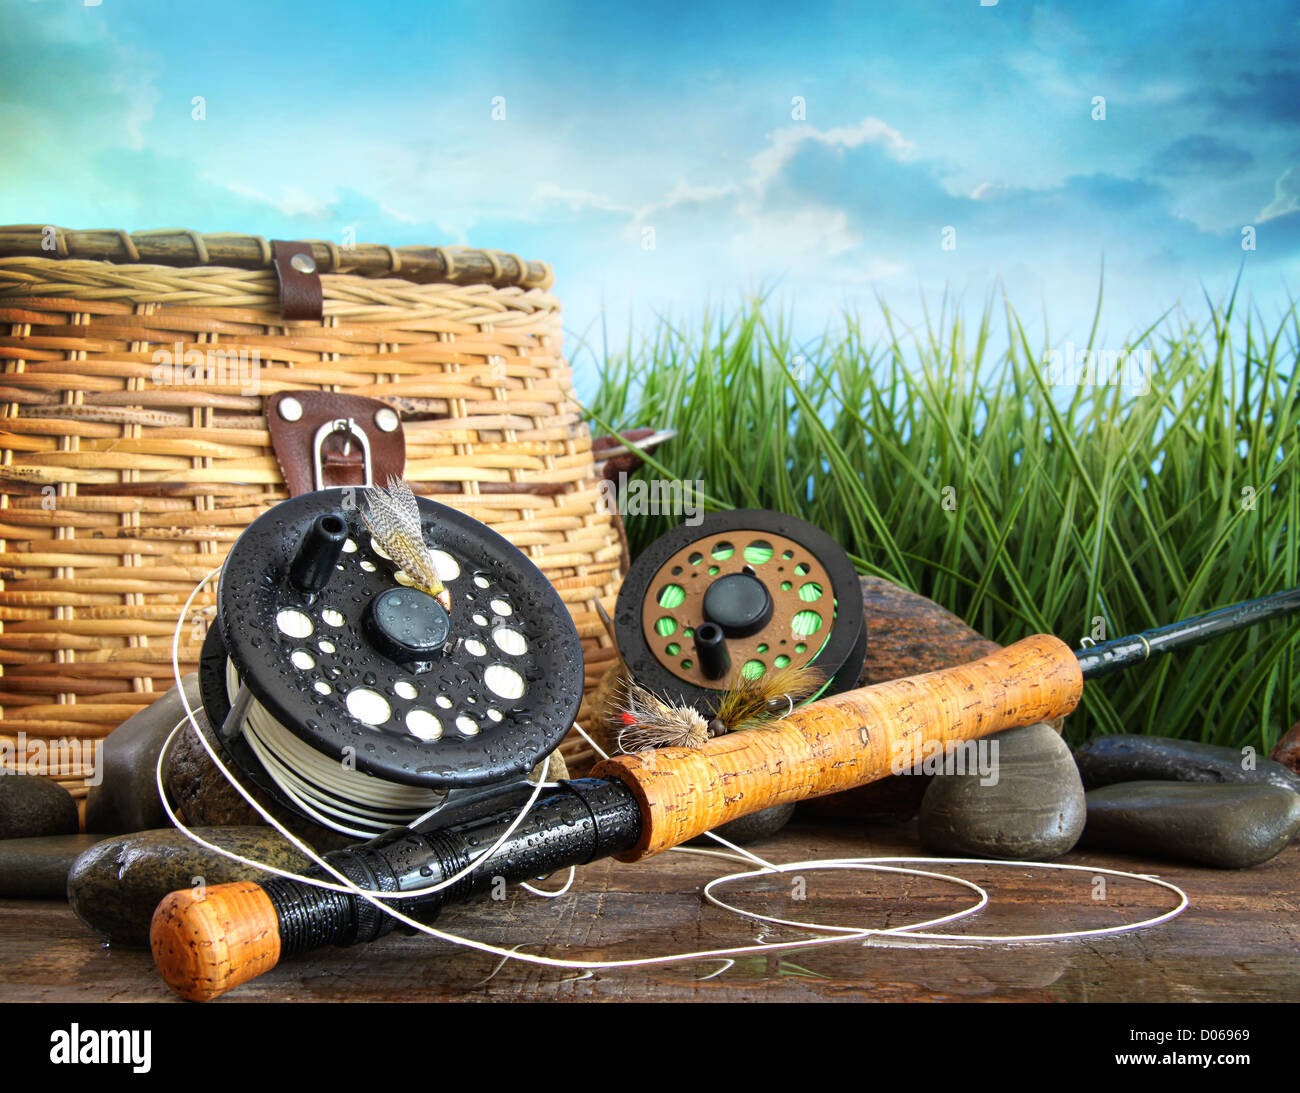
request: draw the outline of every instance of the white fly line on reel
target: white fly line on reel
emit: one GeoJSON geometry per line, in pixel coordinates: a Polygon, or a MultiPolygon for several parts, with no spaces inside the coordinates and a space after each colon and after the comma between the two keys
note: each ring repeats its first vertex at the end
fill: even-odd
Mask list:
{"type": "MultiPolygon", "coordinates": [[[[407,826],[437,810],[447,798],[445,792],[390,782],[348,767],[344,762],[329,757],[304,743],[254,699],[249,701],[242,726],[243,736],[269,776],[287,797],[313,820],[336,831],[362,838],[371,838],[394,827],[407,826]]],[[[236,667],[227,659],[227,691],[232,704],[236,701],[241,686],[236,667]]]]}

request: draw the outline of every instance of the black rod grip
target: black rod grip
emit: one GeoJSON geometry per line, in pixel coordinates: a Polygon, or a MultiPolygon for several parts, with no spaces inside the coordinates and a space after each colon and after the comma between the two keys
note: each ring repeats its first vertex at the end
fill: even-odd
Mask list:
{"type": "MultiPolygon", "coordinates": [[[[539,878],[571,865],[580,865],[630,849],[640,839],[641,811],[631,791],[619,781],[583,778],[543,792],[523,820],[491,857],[456,883],[434,894],[384,901],[417,921],[431,923],[446,904],[462,901],[493,886],[499,877],[509,882],[539,878]]],[[[518,788],[464,808],[470,815],[459,818],[454,811],[435,814],[422,829],[396,829],[365,844],[325,854],[324,859],[361,887],[382,892],[410,891],[435,885],[459,872],[503,834],[528,799],[531,788],[518,788]]],[[[277,913],[283,955],[293,955],[329,945],[347,945],[374,940],[393,931],[395,920],[364,898],[277,876],[261,884],[277,913]]],[[[325,870],[315,869],[305,875],[336,882],[325,870]]]]}

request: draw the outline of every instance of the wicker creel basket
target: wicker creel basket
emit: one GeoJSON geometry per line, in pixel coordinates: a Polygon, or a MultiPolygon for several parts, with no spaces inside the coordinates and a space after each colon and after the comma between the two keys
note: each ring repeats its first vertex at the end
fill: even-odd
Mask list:
{"type": "MultiPolygon", "coordinates": [[[[10,763],[32,770],[32,740],[51,774],[78,794],[83,793],[85,741],[103,736],[171,685],[171,639],[178,612],[197,581],[217,565],[244,527],[288,491],[268,431],[267,399],[278,392],[335,392],[379,399],[398,413],[405,440],[407,476],[417,490],[489,524],[528,554],[559,589],[583,636],[589,689],[614,657],[594,606],[597,597],[611,610],[625,560],[617,518],[603,505],[590,442],[561,352],[561,316],[548,265],[494,252],[445,248],[296,244],[318,276],[318,319],[286,319],[273,245],[258,237],[184,232],[75,232],[41,226],[0,228],[0,696],[0,738],[10,763]]],[[[186,671],[196,663],[201,633],[185,629],[180,659],[186,671]]]]}

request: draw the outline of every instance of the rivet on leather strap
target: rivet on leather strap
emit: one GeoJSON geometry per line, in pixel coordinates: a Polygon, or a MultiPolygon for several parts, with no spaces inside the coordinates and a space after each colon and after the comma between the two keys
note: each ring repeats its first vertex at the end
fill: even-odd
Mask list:
{"type": "Polygon", "coordinates": [[[321,321],[323,315],[323,292],[311,245],[307,243],[276,240],[272,242],[274,264],[280,284],[281,296],[281,315],[284,319],[321,321]]]}

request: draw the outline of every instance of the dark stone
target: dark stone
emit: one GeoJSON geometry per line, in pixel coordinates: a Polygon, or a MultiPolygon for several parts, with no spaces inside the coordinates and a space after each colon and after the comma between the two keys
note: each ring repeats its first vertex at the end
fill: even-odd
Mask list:
{"type": "MultiPolygon", "coordinates": [[[[787,824],[793,815],[796,806],[792,804],[774,806],[736,819],[716,829],[716,833],[729,841],[738,845],[748,845],[773,836],[787,824]]],[[[699,845],[718,845],[706,836],[702,836],[690,842],[699,845]]]]}
{"type": "Polygon", "coordinates": [[[71,834],[77,833],[79,826],[79,817],[76,802],[68,791],[56,782],[38,775],[20,774],[7,771],[0,777],[0,839],[23,838],[71,834]]]}
{"type": "Polygon", "coordinates": [[[799,815],[811,818],[839,820],[852,820],[858,822],[892,824],[908,821],[917,815],[933,776],[922,774],[903,776],[889,776],[857,788],[801,802],[798,807],[799,815]]]}
{"type": "Polygon", "coordinates": [[[1279,853],[1300,829],[1300,795],[1271,784],[1193,784],[1168,781],[1136,781],[1108,785],[1087,794],[1087,822],[1082,842],[1085,846],[1181,859],[1224,868],[1241,868],[1261,864],[1279,853]]]}
{"type": "Polygon", "coordinates": [[[1078,840],[1085,821],[1084,791],[1067,745],[1050,725],[1039,724],[1000,732],[984,739],[997,744],[996,762],[991,765],[990,784],[981,784],[986,776],[972,769],[967,773],[939,773],[934,776],[924,796],[919,815],[919,831],[925,847],[944,854],[1026,860],[1050,860],[1068,852],[1078,840]]]}
{"type": "Polygon", "coordinates": [[[65,900],[67,896],[67,878],[72,865],[78,856],[107,836],[102,834],[71,834],[0,840],[0,898],[51,899],[65,900]]]}
{"type": "Polygon", "coordinates": [[[1158,780],[1214,784],[1269,784],[1300,792],[1300,777],[1275,760],[1260,758],[1253,759],[1255,769],[1244,769],[1245,758],[1241,750],[1186,740],[1138,735],[1098,736],[1077,748],[1074,756],[1085,788],[1090,789],[1122,782],[1158,780]]]}
{"type": "Polygon", "coordinates": [[[1294,773],[1300,776],[1300,723],[1297,723],[1283,736],[1274,749],[1271,755],[1271,759],[1281,764],[1294,773]]]}
{"type": "MultiPolygon", "coordinates": [[[[266,879],[268,874],[201,848],[180,831],[168,828],[125,835],[99,842],[77,858],[67,878],[67,897],[75,913],[89,928],[107,936],[111,942],[130,946],[147,947],[150,920],[159,902],[170,892],[203,883],[208,886],[237,881],[266,879]]],[[[197,834],[217,846],[277,867],[300,871],[308,864],[297,851],[270,827],[195,828],[197,834]]]]}
{"type": "MultiPolygon", "coordinates": [[[[155,771],[159,754],[168,736],[185,715],[179,692],[174,687],[151,704],[122,723],[105,738],[101,754],[101,784],[90,787],[86,807],[86,825],[89,829],[112,834],[159,828],[169,823],[158,796],[155,771]]],[[[202,704],[196,673],[183,677],[185,692],[192,708],[198,709],[202,704]]]]}

